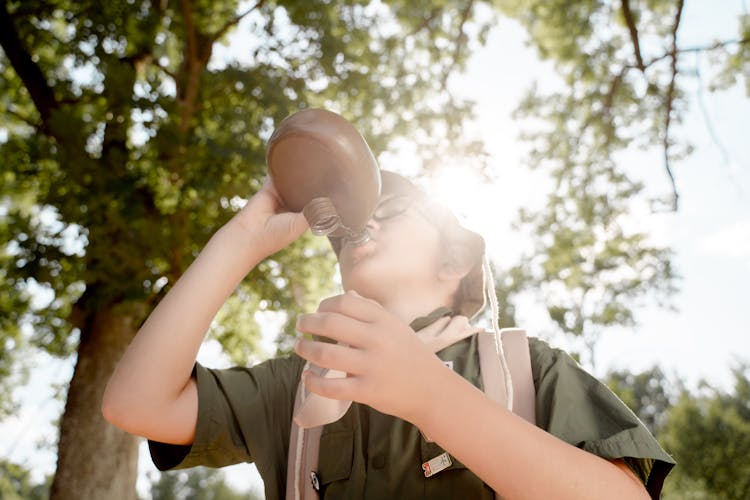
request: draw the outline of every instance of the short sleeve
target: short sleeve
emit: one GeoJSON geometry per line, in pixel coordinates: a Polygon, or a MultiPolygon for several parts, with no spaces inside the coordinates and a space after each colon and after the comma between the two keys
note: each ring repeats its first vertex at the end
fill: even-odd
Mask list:
{"type": "Polygon", "coordinates": [[[266,473],[280,477],[285,473],[286,459],[295,392],[304,363],[298,356],[270,360],[250,368],[240,367],[220,370],[208,369],[196,363],[193,373],[198,388],[198,417],[193,445],[181,446],[149,441],[149,447],[154,464],[161,470],[199,466],[220,467],[242,462],[255,462],[262,476],[266,479],[266,473]]]}
{"type": "Polygon", "coordinates": [[[533,375],[536,391],[536,409],[537,425],[570,444],[607,459],[623,459],[643,482],[652,498],[658,498],[665,478],[675,462],[663,449],[636,415],[608,388],[584,370],[564,351],[552,348],[544,342],[533,338],[529,339],[533,375]]]}

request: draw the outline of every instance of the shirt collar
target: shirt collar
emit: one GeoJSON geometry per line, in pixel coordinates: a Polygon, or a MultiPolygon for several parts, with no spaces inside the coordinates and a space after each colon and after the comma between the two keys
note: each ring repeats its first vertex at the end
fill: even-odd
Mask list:
{"type": "Polygon", "coordinates": [[[410,323],[410,327],[415,331],[418,331],[428,326],[436,321],[441,318],[447,316],[453,316],[454,314],[450,308],[442,306],[433,311],[429,314],[425,316],[419,317],[415,319],[410,323]]]}

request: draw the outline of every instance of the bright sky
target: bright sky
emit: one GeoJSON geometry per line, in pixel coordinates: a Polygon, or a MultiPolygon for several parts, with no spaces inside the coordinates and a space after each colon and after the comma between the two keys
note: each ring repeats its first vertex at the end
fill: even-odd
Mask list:
{"type": "MultiPolygon", "coordinates": [[[[647,306],[635,316],[640,324],[634,329],[605,332],[597,349],[596,372],[599,376],[616,367],[637,371],[658,363],[668,374],[673,372],[692,385],[702,378],[728,388],[731,382],[730,365],[741,358],[750,361],[750,344],[745,337],[750,331],[750,320],[745,310],[750,302],[745,284],[750,276],[750,142],[746,139],[750,124],[750,103],[743,85],[720,94],[713,94],[687,78],[691,107],[684,125],[675,132],[697,147],[687,160],[673,163],[680,198],[680,211],[675,214],[654,214],[643,210],[633,222],[651,233],[654,241],[674,249],[677,272],[681,275],[680,292],[672,300],[677,312],[654,305],[647,306]],[[701,106],[701,102],[718,138],[718,144],[711,138],[701,106]]],[[[498,264],[512,264],[517,248],[526,244],[508,227],[518,207],[537,207],[544,192],[544,179],[532,176],[521,165],[522,147],[516,142],[517,126],[509,117],[523,92],[534,79],[540,81],[542,88],[556,85],[547,65],[538,63],[534,50],[522,45],[524,31],[514,24],[502,19],[485,49],[474,54],[466,76],[455,80],[463,94],[478,99],[478,128],[490,152],[492,167],[502,181],[495,185],[478,185],[469,177],[449,171],[443,186],[452,203],[463,204],[470,220],[483,233],[498,264]],[[456,198],[457,190],[465,196],[456,198]]],[[[737,36],[736,15],[744,10],[742,2],[722,2],[723,10],[711,2],[688,2],[679,34],[682,46],[703,46],[737,36]]],[[[626,170],[643,179],[651,193],[670,194],[661,151],[629,151],[621,156],[626,170]]],[[[532,335],[549,332],[548,321],[537,303],[525,300],[516,318],[532,335]]],[[[705,88],[709,68],[706,58],[689,55],[685,62],[699,63],[705,88]]],[[[571,345],[569,340],[556,335],[550,340],[561,346],[571,345]]]]}
{"type": "MultiPolygon", "coordinates": [[[[597,349],[597,376],[617,367],[637,371],[657,363],[669,374],[675,374],[693,386],[701,377],[728,389],[731,381],[729,367],[737,360],[750,361],[750,320],[746,311],[750,304],[746,283],[750,277],[750,142],[746,139],[750,124],[750,101],[740,87],[720,94],[701,93],[695,85],[690,88],[691,108],[680,134],[697,147],[687,160],[674,164],[681,204],[678,214],[641,214],[636,223],[652,231],[654,240],[674,249],[681,290],[674,298],[676,313],[651,304],[637,314],[638,328],[604,333],[597,349]],[[719,146],[711,138],[699,105],[701,98],[718,137],[719,146]]],[[[475,131],[485,139],[491,156],[491,165],[500,181],[497,185],[479,185],[469,177],[448,171],[441,190],[451,195],[450,204],[469,217],[469,224],[484,234],[494,259],[501,264],[510,264],[524,244],[509,226],[519,206],[538,206],[544,194],[545,178],[532,175],[521,166],[521,148],[516,141],[518,130],[510,116],[525,89],[534,79],[553,86],[549,65],[538,62],[533,50],[523,46],[524,31],[503,19],[492,33],[487,46],[473,55],[466,75],[453,80],[457,90],[479,101],[475,131]]],[[[53,399],[53,384],[66,384],[72,373],[72,365],[42,357],[29,385],[16,391],[23,405],[17,417],[0,422],[0,455],[32,468],[37,477],[53,472],[56,463],[52,445],[36,449],[37,442],[55,443],[56,429],[52,422],[62,412],[62,402],[53,399]]],[[[736,36],[736,14],[745,12],[742,0],[718,2],[688,1],[680,31],[681,42],[692,47],[736,36]]],[[[631,151],[622,160],[656,192],[667,193],[669,189],[659,151],[644,153],[631,151]]],[[[548,331],[549,323],[538,303],[526,298],[519,308],[517,320],[532,335],[548,331]]],[[[259,484],[254,467],[242,465],[226,469],[232,484],[243,487],[259,484]]],[[[145,475],[155,470],[142,447],[140,488],[143,493],[145,475]]],[[[202,360],[218,359],[215,346],[208,343],[201,353],[202,360]]],[[[385,157],[381,159],[383,168],[402,166],[404,158],[385,157]]],[[[567,339],[556,336],[550,340],[561,347],[569,346],[567,339]]],[[[698,59],[704,74],[709,72],[705,59],[698,59]]]]}

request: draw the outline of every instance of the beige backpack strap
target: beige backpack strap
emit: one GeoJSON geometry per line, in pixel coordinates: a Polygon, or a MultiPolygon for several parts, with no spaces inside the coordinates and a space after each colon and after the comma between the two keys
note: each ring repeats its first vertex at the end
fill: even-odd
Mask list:
{"type": "Polygon", "coordinates": [[[507,409],[507,402],[505,386],[505,376],[500,364],[499,355],[495,341],[494,334],[492,331],[482,331],[477,334],[478,340],[478,350],[481,375],[484,391],[489,398],[498,403],[503,407],[507,409]]]}
{"type": "Polygon", "coordinates": [[[536,392],[534,384],[528,339],[525,330],[516,328],[506,328],[500,330],[503,345],[509,369],[512,375],[512,382],[514,390],[513,412],[520,416],[532,424],[536,425],[535,411],[536,403],[536,392]]]}
{"type": "MultiPolygon", "coordinates": [[[[513,388],[513,400],[512,411],[529,422],[535,425],[535,395],[528,343],[525,330],[512,328],[500,329],[500,339],[510,374],[513,388]]],[[[505,408],[507,408],[505,381],[505,375],[502,368],[494,333],[490,331],[483,331],[478,334],[478,346],[481,375],[485,394],[505,408]]],[[[502,496],[496,493],[494,498],[502,500],[502,496]]]]}
{"type": "MultiPolygon", "coordinates": [[[[500,331],[502,345],[511,375],[513,390],[513,412],[531,423],[536,425],[535,414],[536,394],[533,379],[528,342],[525,330],[516,328],[505,328],[500,331]]],[[[480,366],[485,393],[492,399],[502,405],[506,407],[505,377],[501,367],[493,332],[489,331],[484,331],[478,334],[478,345],[480,366]]]]}
{"type": "MultiPolygon", "coordinates": [[[[318,491],[317,477],[307,477],[307,471],[316,471],[318,466],[320,439],[322,434],[323,426],[319,426],[307,428],[302,428],[293,420],[291,425],[287,467],[286,500],[314,500],[319,498],[318,491]]],[[[295,398],[293,414],[297,412],[299,408],[303,406],[305,395],[305,390],[302,382],[299,382],[295,398]]]]}

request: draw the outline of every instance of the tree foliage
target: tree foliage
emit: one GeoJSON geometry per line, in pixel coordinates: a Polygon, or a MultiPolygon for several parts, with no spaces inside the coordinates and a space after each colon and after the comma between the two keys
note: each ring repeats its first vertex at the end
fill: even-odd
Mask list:
{"type": "Polygon", "coordinates": [[[43,483],[37,484],[31,479],[31,475],[29,471],[20,465],[4,460],[0,460],[0,497],[6,500],[42,500],[48,498],[51,476],[47,478],[43,483]]]}
{"type": "MultiPolygon", "coordinates": [[[[340,111],[362,131],[377,155],[396,138],[408,136],[419,145],[426,162],[449,153],[476,152],[477,142],[461,139],[461,126],[472,106],[448,93],[447,76],[464,65],[468,46],[484,34],[492,19],[475,19],[473,2],[444,1],[438,4],[397,0],[385,2],[273,1],[142,0],[107,2],[56,0],[44,2],[4,0],[0,2],[0,102],[0,154],[4,158],[0,190],[0,231],[6,243],[0,255],[0,309],[3,313],[0,376],[10,372],[26,344],[63,356],[77,352],[77,362],[61,426],[57,473],[51,495],[56,498],[105,497],[135,469],[122,466],[136,459],[134,442],[109,431],[98,412],[98,402],[109,374],[142,320],[187,267],[211,235],[260,187],[265,173],[265,141],[280,120],[302,107],[321,106],[340,111]],[[82,473],[87,463],[108,459],[99,468],[118,470],[109,481],[82,473]],[[229,33],[237,35],[232,55],[221,55],[229,33]],[[41,288],[48,300],[35,304],[30,300],[34,287],[41,288]],[[110,449],[134,455],[122,460],[110,449]]],[[[291,334],[295,311],[310,309],[324,295],[333,291],[333,256],[322,241],[308,236],[254,268],[212,326],[212,332],[236,362],[245,362],[253,355],[259,333],[256,312],[290,311],[286,332],[291,334]]]]}
{"type": "MultiPolygon", "coordinates": [[[[704,394],[693,396],[684,391],[677,403],[670,411],[662,437],[666,449],[674,455],[679,464],[672,481],[677,492],[693,490],[706,492],[704,498],[745,499],[750,495],[750,466],[747,461],[750,450],[750,366],[742,365],[733,369],[734,381],[734,390],[729,394],[706,385],[704,394]]],[[[687,498],[678,494],[673,498],[687,498]]]]}
{"type": "Polygon", "coordinates": [[[553,63],[558,80],[548,88],[532,87],[516,111],[528,149],[526,161],[531,168],[546,171],[553,183],[545,206],[537,212],[521,211],[521,225],[531,233],[536,245],[523,262],[528,287],[538,291],[559,330],[583,338],[592,360],[594,347],[601,332],[615,325],[634,326],[636,309],[648,301],[667,306],[669,297],[677,290],[678,274],[673,267],[671,250],[654,243],[645,229],[632,223],[632,212],[677,210],[679,198],[672,165],[690,152],[691,144],[676,132],[689,107],[686,86],[699,74],[685,55],[697,52],[715,57],[712,88],[722,89],[746,79],[750,83],[750,59],[747,15],[739,17],[736,38],[729,29],[727,38],[702,47],[681,46],[678,35],[686,2],[661,0],[606,2],[591,0],[572,3],[562,0],[499,0],[495,2],[500,11],[523,25],[540,58],[553,63]],[[665,172],[665,184],[645,190],[638,170],[619,160],[621,152],[636,147],[662,152],[662,162],[650,166],[665,172]]]}
{"type": "Polygon", "coordinates": [[[187,471],[179,471],[160,473],[158,479],[152,478],[150,486],[150,500],[259,500],[263,498],[262,493],[252,492],[243,493],[235,490],[227,484],[221,471],[202,467],[197,467],[187,471]]]}
{"type": "Polygon", "coordinates": [[[606,382],[609,387],[641,420],[653,434],[658,435],[663,427],[669,411],[678,395],[678,389],[673,381],[669,380],[657,365],[650,369],[639,373],[632,373],[626,370],[622,370],[610,372],[607,376],[606,382]]]}
{"type": "MultiPolygon", "coordinates": [[[[264,174],[264,142],[277,122],[292,111],[308,106],[325,106],[340,110],[362,130],[376,153],[382,151],[392,138],[410,134],[434,141],[423,149],[439,155],[440,137],[456,137],[470,108],[444,91],[445,78],[465,60],[463,24],[471,21],[471,8],[455,16],[459,3],[447,2],[431,9],[405,1],[373,6],[365,2],[262,2],[238,5],[234,2],[2,2],[3,36],[2,80],[3,122],[2,231],[10,245],[3,254],[3,336],[18,339],[17,326],[22,318],[34,323],[32,343],[59,354],[71,353],[70,328],[81,328],[90,311],[129,301],[146,301],[152,306],[177,278],[211,234],[259,187],[264,174]],[[221,59],[213,56],[219,45],[241,22],[245,44],[239,58],[221,59]],[[32,280],[55,294],[45,310],[32,310],[24,293],[32,280]]],[[[244,281],[241,296],[246,310],[303,308],[330,290],[332,259],[321,243],[307,239],[260,266],[244,281]]],[[[227,324],[218,336],[239,361],[249,353],[237,345],[251,345],[258,332],[253,317],[224,314],[227,324]]]]}
{"type": "Polygon", "coordinates": [[[535,119],[541,127],[527,132],[524,136],[533,144],[528,163],[533,167],[548,166],[558,182],[565,177],[583,177],[590,166],[601,161],[611,161],[617,152],[632,145],[662,148],[663,166],[673,191],[671,200],[662,202],[677,210],[679,199],[670,162],[690,152],[690,144],[675,136],[674,128],[680,123],[689,107],[685,87],[689,80],[700,76],[685,58],[690,53],[705,53],[718,58],[717,71],[711,82],[712,89],[722,89],[743,81],[750,82],[750,26],[747,14],[739,16],[734,31],[728,27],[726,38],[704,46],[682,46],[678,36],[686,5],[685,0],[667,1],[663,0],[603,2],[593,0],[578,2],[573,6],[563,0],[549,2],[533,0],[501,0],[496,3],[502,11],[522,23],[530,34],[530,43],[536,47],[541,58],[553,62],[561,84],[555,90],[542,92],[533,87],[518,110],[519,118],[535,119]]]}
{"type": "MultiPolygon", "coordinates": [[[[214,232],[262,185],[265,141],[279,120],[297,109],[318,105],[340,111],[362,131],[377,155],[405,136],[416,144],[426,169],[457,156],[481,153],[481,144],[460,134],[473,106],[449,93],[449,76],[462,68],[471,48],[484,41],[496,14],[478,18],[477,1],[258,0],[249,2],[194,0],[132,0],[125,2],[1,0],[0,5],[0,154],[4,160],[0,180],[0,235],[6,243],[0,252],[0,384],[4,383],[29,345],[63,357],[76,352],[77,366],[61,426],[60,467],[75,478],[67,453],[104,422],[81,402],[95,400],[129,338],[214,232]],[[234,47],[224,46],[232,33],[234,47]]],[[[539,290],[551,316],[564,332],[584,337],[591,348],[604,328],[635,323],[635,308],[644,297],[666,298],[676,287],[670,251],[651,243],[645,233],[626,224],[634,202],[644,199],[643,186],[614,161],[617,153],[632,144],[662,148],[668,177],[673,163],[690,149],[672,133],[685,111],[683,54],[704,49],[677,46],[683,2],[497,0],[492,4],[502,13],[521,22],[542,58],[553,61],[561,80],[560,90],[548,94],[532,89],[516,114],[528,124],[529,166],[546,169],[555,185],[544,210],[521,218],[536,236],[536,251],[501,277],[500,294],[507,317],[513,314],[512,295],[525,287],[539,290]]],[[[258,313],[307,310],[332,289],[333,258],[321,240],[307,237],[252,270],[214,322],[211,331],[237,363],[253,358],[259,337],[258,313]]],[[[724,70],[713,84],[722,89],[748,76],[748,16],[741,18],[739,38],[723,40],[708,48],[724,70]]],[[[0,411],[10,411],[8,391],[1,390],[0,411]]],[[[293,314],[284,329],[292,334],[293,314]]]]}
{"type": "Polygon", "coordinates": [[[673,456],[677,465],[667,478],[662,496],[665,500],[678,499],[706,500],[711,499],[745,499],[750,493],[750,470],[746,458],[750,452],[750,366],[745,363],[733,368],[734,386],[731,392],[723,392],[703,382],[697,390],[690,390],[673,377],[667,377],[660,368],[655,366],[640,373],[632,373],[624,370],[608,373],[607,384],[639,417],[653,432],[667,452],[673,456]]]}

